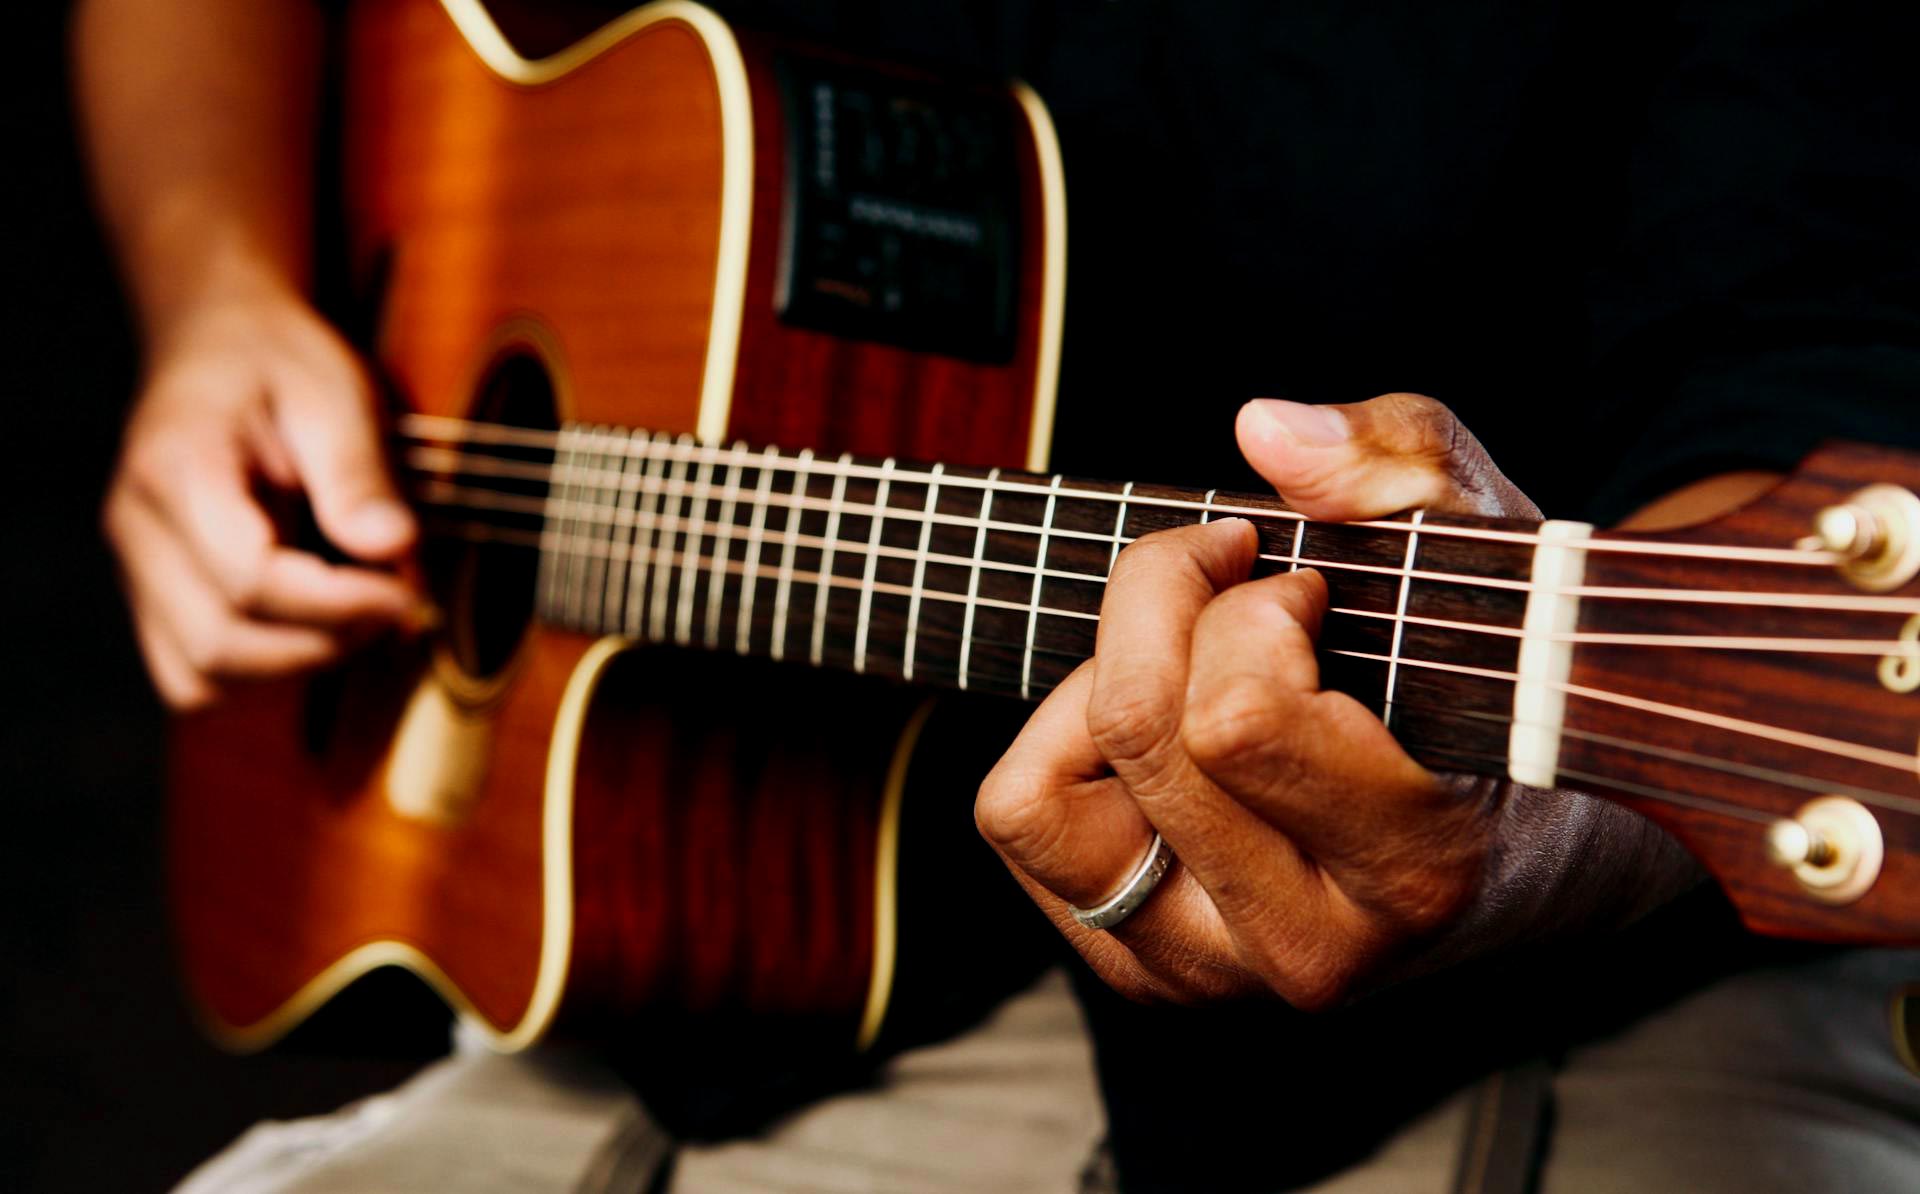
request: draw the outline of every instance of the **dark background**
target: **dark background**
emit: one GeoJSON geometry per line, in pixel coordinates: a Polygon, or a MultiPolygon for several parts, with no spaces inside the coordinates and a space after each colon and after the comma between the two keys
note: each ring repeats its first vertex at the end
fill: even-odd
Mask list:
{"type": "Polygon", "coordinates": [[[218,1052],[198,1033],[181,998],[170,963],[160,853],[163,722],[144,678],[96,524],[99,499],[137,372],[135,347],[75,151],[67,82],[65,2],[10,7],[14,52],[4,105],[8,218],[0,242],[11,361],[4,380],[7,507],[5,714],[0,717],[0,786],[7,818],[0,859],[0,1190],[139,1192],[164,1189],[258,1118],[313,1113],[394,1083],[445,1039],[421,995],[403,996],[388,1030],[372,1040],[336,1025],[263,1056],[237,1059],[218,1052]]]}

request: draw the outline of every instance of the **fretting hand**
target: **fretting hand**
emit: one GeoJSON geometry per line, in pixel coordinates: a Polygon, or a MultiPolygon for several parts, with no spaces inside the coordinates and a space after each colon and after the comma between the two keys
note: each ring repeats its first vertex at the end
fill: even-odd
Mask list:
{"type": "Polygon", "coordinates": [[[299,297],[271,292],[209,306],[179,321],[155,350],[104,508],[104,528],[120,562],[142,651],[157,688],[169,705],[184,710],[209,704],[231,681],[285,674],[327,663],[373,626],[405,622],[421,607],[417,592],[386,567],[405,558],[415,539],[415,523],[390,486],[367,380],[351,350],[299,297]],[[358,564],[335,564],[289,545],[259,496],[261,487],[305,494],[322,534],[358,564]]]}
{"type": "MultiPolygon", "coordinates": [[[[1693,863],[1651,824],[1620,808],[1576,793],[1543,793],[1492,780],[1434,776],[1409,758],[1374,714],[1346,695],[1321,689],[1313,644],[1328,601],[1325,582],[1311,569],[1248,581],[1258,545],[1248,522],[1226,519],[1145,537],[1119,554],[1102,608],[1096,654],[1045,701],[979,791],[976,821],[1028,892],[1106,982],[1135,999],[1193,1002],[1269,991],[1306,1010],[1334,1006],[1361,988],[1536,935],[1622,923],[1694,881],[1693,863]],[[1138,911],[1106,931],[1084,928],[1069,911],[1109,897],[1144,858],[1157,831],[1179,860],[1138,911]]],[[[1410,508],[1536,518],[1538,513],[1444,405],[1400,393],[1341,408],[1259,401],[1242,410],[1237,431],[1245,457],[1297,509],[1314,519],[1372,519],[1410,508]]]]}

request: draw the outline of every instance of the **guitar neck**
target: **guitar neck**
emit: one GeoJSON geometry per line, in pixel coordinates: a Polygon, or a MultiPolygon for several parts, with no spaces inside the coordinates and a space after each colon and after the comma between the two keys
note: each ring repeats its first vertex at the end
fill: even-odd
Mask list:
{"type": "Polygon", "coordinates": [[[459,525],[468,537],[517,539],[540,547],[538,614],[548,624],[577,631],[723,650],[1038,701],[1092,655],[1107,578],[1121,548],[1150,532],[1228,517],[1247,519],[1260,533],[1255,577],[1311,566],[1324,575],[1332,598],[1319,643],[1323,683],[1370,706],[1413,754],[1431,765],[1506,775],[1518,745],[1512,726],[1541,527],[1528,522],[1410,515],[1368,524],[1310,522],[1272,497],[763,449],[706,447],[680,437],[600,429],[568,429],[513,457],[414,448],[409,464],[430,476],[419,491],[430,507],[486,512],[489,521],[459,525]]]}

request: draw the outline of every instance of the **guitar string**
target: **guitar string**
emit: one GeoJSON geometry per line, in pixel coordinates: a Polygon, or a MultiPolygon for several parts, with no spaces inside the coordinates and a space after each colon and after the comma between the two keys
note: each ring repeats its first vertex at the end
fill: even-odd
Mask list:
{"type": "MultiPolygon", "coordinates": [[[[1549,588],[1514,579],[1327,560],[1321,560],[1318,566],[1465,586],[1622,600],[1683,602],[1701,604],[1772,605],[1825,612],[1848,612],[1920,614],[1920,599],[1854,594],[1823,594],[1619,586],[1568,586],[1549,588]]],[[[1023,524],[920,511],[908,508],[841,502],[843,512],[913,523],[930,520],[936,524],[1037,536],[1037,528],[1023,524]]],[[[539,500],[507,490],[475,486],[460,486],[429,474],[436,470],[422,470],[423,479],[452,495],[469,494],[473,505],[487,505],[491,494],[526,500],[539,500]]],[[[636,484],[647,493],[683,497],[699,493],[697,484],[643,479],[636,484]]],[[[1054,527],[1051,537],[1109,544],[1115,541],[1111,533],[1054,527]]],[[[771,504],[792,509],[828,509],[826,499],[798,496],[791,498],[770,497],[771,504]]],[[[1300,526],[1393,528],[1412,524],[1318,523],[1303,520],[1300,526]]],[[[1261,558],[1286,563],[1295,557],[1261,552],[1261,558]]],[[[1575,546],[1585,548],[1612,541],[1586,540],[1575,546]]],[[[1284,514],[1299,519],[1294,513],[1268,511],[1246,517],[1284,514]]],[[[567,489],[594,489],[567,482],[567,489]]],[[[1122,537],[1119,543],[1132,543],[1137,537],[1122,537]]],[[[591,508],[605,508],[604,503],[585,503],[591,508]]],[[[830,469],[813,475],[834,476],[830,469]]],[[[1100,579],[1094,574],[1081,574],[1090,579],[1100,579]]]]}
{"type": "MultiPolygon", "coordinates": [[[[700,444],[686,434],[669,443],[659,443],[636,431],[627,442],[612,453],[665,451],[669,457],[736,467],[786,469],[801,468],[814,475],[880,479],[882,466],[815,458],[803,464],[788,455],[769,458],[739,442],[724,448],[700,444]]],[[[1586,550],[1806,566],[1832,567],[1844,561],[1834,552],[1796,548],[1758,548],[1736,545],[1595,539],[1578,544],[1586,550]]],[[[409,413],[400,417],[401,437],[440,443],[450,440],[553,449],[568,435],[584,435],[588,429],[551,431],[409,413]]],[[[1080,500],[1153,506],[1192,512],[1314,521],[1291,509],[1203,502],[1172,498],[1062,487],[1058,496],[1080,500]]],[[[1529,545],[1542,542],[1536,532],[1421,523],[1421,533],[1529,545]]],[[[942,472],[943,486],[980,488],[1044,499],[1050,490],[1047,484],[974,478],[942,472]]],[[[1412,523],[1394,520],[1370,520],[1339,524],[1370,529],[1412,530],[1412,523]]],[[[934,474],[895,467],[892,473],[895,483],[929,483],[934,474]]],[[[431,449],[460,456],[449,448],[431,449]]]]}
{"type": "MultiPolygon", "coordinates": [[[[1575,631],[1529,632],[1517,627],[1339,607],[1336,612],[1383,620],[1504,637],[1594,645],[1643,646],[1820,654],[1879,655],[1911,654],[1920,662],[1920,642],[1892,639],[1797,638],[1726,635],[1637,634],[1575,631]]],[[[633,527],[643,535],[659,530],[717,537],[727,524],[670,514],[651,516],[607,505],[458,486],[427,479],[419,500],[443,508],[499,511],[533,516],[550,514],[610,529],[633,527]]],[[[1259,559],[1268,563],[1371,572],[1382,575],[1468,586],[1485,579],[1413,569],[1363,565],[1277,553],[1259,553],[1259,559]]],[[[764,532],[776,542],[794,542],[797,546],[825,549],[831,541],[836,552],[913,560],[918,551],[882,544],[864,545],[799,533],[764,532]]],[[[1104,586],[1106,576],[984,558],[980,564],[989,570],[1104,586]]],[[[1612,597],[1620,591],[1604,586],[1533,587],[1515,581],[1527,592],[1612,597]]],[[[883,520],[912,524],[923,520],[914,510],[886,506],[883,520]]],[[[929,552],[928,562],[966,567],[973,558],[929,552]]],[[[880,507],[841,502],[842,512],[878,516],[880,507]]],[[[1038,611],[1059,616],[1092,618],[1097,615],[1042,606],[1038,611]]],[[[1703,592],[1702,603],[1711,603],[1716,591],[1671,590],[1673,600],[1703,592]]],[[[820,499],[805,499],[796,508],[825,510],[830,503],[820,499]]],[[[979,522],[953,516],[954,525],[979,526],[979,522]]],[[[770,498],[768,504],[793,509],[797,504],[770,498]]],[[[1792,595],[1732,594],[1739,597],[1792,595]]],[[[696,492],[685,487],[684,497],[696,492]]],[[[1122,544],[1137,540],[1121,537],[1122,544]]]]}
{"type": "MultiPolygon", "coordinates": [[[[1637,711],[1700,724],[1909,773],[1915,772],[1916,758],[1899,752],[1633,696],[1561,681],[1550,684],[1566,694],[1633,708],[1637,711]]],[[[1475,666],[1402,658],[1402,666],[1464,674],[1518,684],[1518,673],[1475,666]]],[[[717,557],[701,554],[697,541],[690,548],[663,553],[664,566],[719,572],[723,562],[717,557]]],[[[1028,613],[1031,608],[1025,603],[942,593],[928,589],[921,595],[957,603],[970,603],[1028,613]]],[[[861,579],[793,571],[792,579],[820,586],[861,590],[865,585],[861,579]]],[[[726,559],[723,568],[729,574],[765,580],[772,575],[764,566],[726,559]]],[[[1325,649],[1324,654],[1384,663],[1391,662],[1387,655],[1343,649],[1325,649]]],[[[907,587],[875,582],[875,591],[909,597],[912,591],[907,587]]],[[[1098,615],[1054,610],[1049,612],[1097,621],[1098,615]]],[[[589,540],[596,550],[613,551],[612,544],[589,540]]]]}
{"type": "MultiPolygon", "coordinates": [[[[1582,771],[1561,770],[1556,773],[1558,777],[1603,788],[1610,788],[1647,799],[1722,815],[1767,826],[1779,818],[1707,797],[1694,796],[1636,782],[1582,771]]],[[[1504,756],[1456,747],[1437,746],[1430,749],[1435,754],[1442,754],[1464,759],[1504,762],[1504,756]]]]}
{"type": "MultiPolygon", "coordinates": [[[[1857,785],[1750,764],[1561,725],[1557,731],[1568,737],[1717,772],[1817,793],[1845,794],[1896,815],[1920,815],[1920,800],[1857,785]]],[[[1562,769],[1558,776],[1628,790],[1647,797],[1766,823],[1775,818],[1710,798],[1685,795],[1639,785],[1624,778],[1562,769]]],[[[1439,716],[1475,720],[1502,727],[1545,725],[1539,722],[1427,701],[1398,699],[1395,707],[1439,716]]],[[[1508,764],[1508,756],[1466,751],[1447,744],[1404,739],[1409,749],[1429,753],[1440,752],[1508,764]]],[[[974,644],[999,646],[1011,652],[1022,649],[1023,643],[975,632],[974,644]]],[[[1035,644],[1034,652],[1078,663],[1089,657],[1083,652],[1071,652],[1035,644]]],[[[921,638],[957,642],[960,636],[952,630],[931,626],[920,630],[921,638]]],[[[748,576],[743,562],[729,561],[728,575],[748,576]]],[[[1431,662],[1402,657],[1402,666],[1423,667],[1431,662]]],[[[1042,680],[1037,687],[1050,692],[1054,683],[1042,680]]],[[[766,569],[759,569],[754,579],[766,580],[766,569]]],[[[688,637],[675,636],[680,645],[691,645],[688,637]]],[[[1486,675],[1501,680],[1509,677],[1488,671],[1486,675]]],[[[747,649],[736,644],[735,653],[750,654],[747,649]]],[[[817,580],[814,576],[799,574],[794,579],[817,580]]],[[[835,578],[849,588],[851,578],[835,578]]],[[[835,617],[836,624],[846,622],[845,617],[835,617]]],[[[692,554],[673,553],[683,559],[692,554]]],[[[711,565],[710,557],[697,557],[711,565]]],[[[1379,660],[1379,656],[1359,656],[1379,660]]]]}
{"type": "MultiPolygon", "coordinates": [[[[1568,737],[1744,778],[1758,780],[1818,794],[1850,795],[1862,802],[1909,815],[1920,815],[1920,799],[1835,781],[1621,737],[1563,726],[1559,732],[1568,737]]],[[[1550,728],[1545,723],[1433,702],[1396,702],[1396,706],[1419,710],[1437,716],[1479,721],[1503,727],[1550,728]]],[[[1440,748],[1439,744],[1414,743],[1416,749],[1440,748]]]]}

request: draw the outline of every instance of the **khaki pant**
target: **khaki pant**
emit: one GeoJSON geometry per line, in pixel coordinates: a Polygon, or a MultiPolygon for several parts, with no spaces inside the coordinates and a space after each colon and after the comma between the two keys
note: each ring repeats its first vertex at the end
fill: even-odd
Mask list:
{"type": "MultiPolygon", "coordinates": [[[[755,1139],[675,1150],[620,1082],[584,1054],[497,1056],[462,1038],[455,1053],[399,1089],[318,1119],[259,1125],[187,1179],[180,1194],[369,1194],[425,1190],[472,1194],[670,1190],[698,1194],[1007,1191],[1064,1194],[1110,1187],[1096,1148],[1103,1126],[1091,1051],[1065,980],[1056,973],[1012,1001],[981,1027],[957,1040],[903,1054],[866,1090],[822,1100],[755,1139]]],[[[1920,1190],[1920,1081],[1900,1066],[1886,1029],[1886,999],[1903,978],[1920,980],[1915,954],[1836,954],[1818,965],[1743,974],[1709,987],[1561,1060],[1550,1076],[1552,1116],[1539,1116],[1544,1159],[1532,1184],[1539,1194],[1893,1194],[1920,1190]]],[[[1497,1133],[1496,1081],[1453,1097],[1393,1136],[1370,1160],[1312,1188],[1312,1194],[1445,1194],[1493,1189],[1500,1158],[1479,1155],[1497,1133]]]]}

